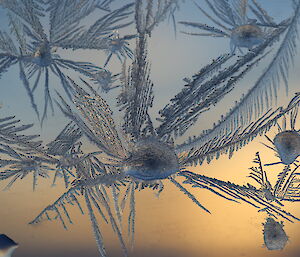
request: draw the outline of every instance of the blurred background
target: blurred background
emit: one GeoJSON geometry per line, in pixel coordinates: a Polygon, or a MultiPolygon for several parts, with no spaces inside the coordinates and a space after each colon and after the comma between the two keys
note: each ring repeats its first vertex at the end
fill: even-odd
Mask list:
{"type": "MultiPolygon", "coordinates": [[[[205,213],[186,197],[172,184],[166,183],[165,188],[158,198],[150,189],[137,193],[136,240],[134,248],[130,252],[130,256],[187,257],[239,257],[280,257],[300,257],[300,223],[283,223],[290,240],[284,251],[268,251],[263,245],[263,223],[266,217],[265,213],[259,213],[251,206],[229,202],[203,190],[190,189],[202,204],[210,210],[212,214],[205,213]]],[[[88,217],[80,214],[78,210],[70,208],[74,223],[67,232],[58,222],[46,222],[33,226],[28,224],[44,207],[53,202],[65,191],[63,181],[55,187],[50,187],[51,181],[39,180],[39,185],[34,193],[32,189],[32,178],[25,178],[22,183],[18,182],[8,191],[0,192],[0,233],[5,233],[21,245],[14,256],[19,257],[93,257],[98,255],[88,217]]],[[[229,50],[229,39],[192,37],[180,33],[184,28],[178,24],[176,38],[171,22],[166,21],[156,28],[149,42],[149,50],[155,99],[151,114],[153,118],[158,117],[158,112],[185,84],[182,79],[193,75],[212,59],[229,50]]],[[[50,116],[41,128],[18,77],[18,70],[16,66],[4,74],[0,81],[1,88],[0,95],[0,117],[14,115],[25,123],[32,123],[36,124],[30,132],[40,134],[45,143],[51,141],[68,122],[57,108],[54,116],[50,116]]],[[[266,163],[276,161],[273,152],[260,143],[266,141],[264,137],[259,137],[238,152],[230,160],[224,155],[220,159],[189,169],[204,175],[240,184],[251,182],[247,177],[256,151],[261,152],[262,161],[266,163]]],[[[203,129],[207,129],[225,113],[253,84],[258,73],[262,71],[267,60],[256,68],[229,94],[214,108],[202,114],[195,126],[176,142],[180,143],[189,136],[198,135],[203,129]]],[[[258,0],[276,20],[279,21],[292,14],[291,1],[275,0],[258,0]]],[[[93,51],[71,51],[59,50],[59,54],[73,60],[90,61],[102,67],[106,58],[105,54],[93,51]]],[[[176,14],[177,21],[189,21],[208,22],[191,1],[186,0],[176,14]]],[[[277,105],[285,105],[299,89],[299,75],[300,61],[297,55],[295,65],[291,70],[289,82],[290,87],[288,97],[282,89],[277,105]]],[[[114,257],[122,256],[118,240],[107,224],[101,224],[108,256],[114,257]]],[[[117,112],[116,102],[117,90],[103,96],[110,104],[116,119],[120,123],[122,115],[117,112]]],[[[275,184],[275,179],[282,166],[276,165],[267,169],[271,181],[275,184]]],[[[300,218],[300,203],[286,204],[287,210],[300,218]]],[[[120,72],[121,64],[114,56],[108,67],[114,73],[120,72]]],[[[7,20],[4,10],[0,9],[0,29],[7,29],[7,20]]],[[[118,8],[128,1],[116,0],[112,6],[118,8]]],[[[59,82],[52,78],[50,87],[59,89],[59,82]]],[[[91,15],[90,19],[96,19],[102,11],[97,11],[91,15]]],[[[134,31],[132,27],[121,31],[121,35],[134,31]]],[[[197,0],[198,5],[205,6],[205,0],[197,0]]],[[[274,137],[276,130],[271,130],[268,135],[274,137]]],[[[134,49],[134,39],[129,46],[134,49]]],[[[4,188],[6,184],[1,182],[0,186],[4,188]]],[[[43,97],[41,89],[41,103],[43,97]]]]}

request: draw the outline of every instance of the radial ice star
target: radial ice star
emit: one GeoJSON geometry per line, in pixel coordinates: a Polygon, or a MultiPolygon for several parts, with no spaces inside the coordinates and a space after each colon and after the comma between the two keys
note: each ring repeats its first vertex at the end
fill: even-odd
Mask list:
{"type": "Polygon", "coordinates": [[[126,58],[127,55],[129,58],[133,58],[133,54],[132,50],[128,47],[129,45],[130,44],[126,41],[137,37],[134,35],[127,35],[123,37],[120,37],[119,32],[115,31],[110,35],[108,37],[107,49],[106,52],[108,56],[105,62],[104,67],[107,65],[113,55],[116,55],[121,62],[123,62],[122,57],[126,58]]]}
{"type": "Polygon", "coordinates": [[[19,245],[7,236],[5,234],[1,234],[0,237],[0,257],[11,257],[12,254],[18,246],[19,245]]]}
{"type": "Polygon", "coordinates": [[[51,55],[52,50],[48,42],[44,42],[39,46],[37,48],[33,55],[32,62],[37,64],[41,66],[42,67],[46,67],[50,65],[52,61],[52,53],[51,55]]]}
{"type": "Polygon", "coordinates": [[[201,23],[195,22],[179,22],[186,26],[197,28],[206,32],[202,33],[184,33],[197,36],[224,37],[230,38],[230,47],[232,52],[235,52],[236,48],[245,48],[250,49],[263,42],[268,35],[274,28],[278,28],[279,25],[275,23],[272,17],[254,0],[250,5],[250,1],[238,1],[234,2],[213,0],[209,1],[205,0],[207,4],[214,16],[210,14],[199,5],[195,3],[199,9],[216,27],[201,23]],[[254,16],[249,19],[249,13],[247,13],[248,8],[254,16]]]}
{"type": "Polygon", "coordinates": [[[118,79],[120,73],[116,74],[113,75],[110,71],[103,69],[96,73],[92,79],[97,84],[99,85],[98,90],[100,87],[102,91],[106,93],[107,93],[111,90],[120,87],[120,85],[113,85],[118,79]]]}
{"type": "Polygon", "coordinates": [[[73,1],[64,0],[60,1],[46,1],[40,4],[43,5],[36,11],[34,7],[36,5],[33,0],[27,1],[4,1],[1,7],[9,9],[9,21],[11,29],[10,33],[4,30],[0,30],[0,74],[5,72],[13,65],[18,64],[20,69],[20,78],[28,95],[33,109],[40,119],[40,110],[35,100],[36,96],[36,89],[44,84],[44,102],[43,114],[41,117],[41,123],[46,119],[49,107],[53,113],[54,109],[52,98],[52,75],[58,77],[61,83],[63,89],[69,98],[71,97],[70,86],[67,81],[65,72],[71,70],[81,74],[90,79],[100,86],[99,82],[99,74],[103,69],[89,62],[75,61],[66,59],[57,54],[55,50],[70,49],[74,50],[81,49],[94,49],[107,51],[117,55],[119,58],[129,56],[130,50],[127,45],[127,37],[111,39],[111,34],[115,27],[120,29],[130,24],[123,21],[130,16],[132,4],[128,4],[114,11],[108,11],[107,8],[111,1],[91,1],[87,0],[73,1]],[[84,19],[88,17],[92,12],[98,8],[107,10],[105,14],[98,19],[90,26],[83,25],[84,19]],[[45,26],[42,16],[49,16],[50,20],[49,25],[45,26]],[[40,82],[44,79],[44,83],[40,82]]]}
{"type": "Polygon", "coordinates": [[[272,217],[267,218],[267,219],[266,223],[262,224],[264,225],[263,235],[264,233],[264,240],[265,244],[269,251],[270,250],[283,250],[288,241],[288,237],[283,229],[283,224],[275,221],[272,217]]]}

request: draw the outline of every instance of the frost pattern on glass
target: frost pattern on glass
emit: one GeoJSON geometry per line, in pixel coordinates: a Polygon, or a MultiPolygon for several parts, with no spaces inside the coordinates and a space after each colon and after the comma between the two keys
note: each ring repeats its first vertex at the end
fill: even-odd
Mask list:
{"type": "Polygon", "coordinates": [[[283,228],[284,224],[276,221],[271,217],[269,217],[263,225],[264,225],[264,230],[263,230],[265,246],[266,246],[268,250],[283,250],[288,242],[288,238],[283,228]]]}
{"type": "MultiPolygon", "coordinates": [[[[73,205],[88,215],[100,256],[107,257],[100,222],[108,223],[117,236],[124,255],[128,256],[128,243],[123,229],[126,221],[129,243],[133,246],[136,223],[136,195],[140,190],[151,189],[160,194],[165,188],[166,183],[173,185],[204,212],[211,213],[193,194],[193,190],[206,190],[229,201],[248,203],[269,217],[264,225],[264,238],[268,249],[284,248],[286,237],[281,225],[273,219],[280,218],[292,222],[299,219],[285,209],[284,202],[294,202],[300,199],[297,157],[299,153],[298,141],[299,132],[296,128],[296,121],[300,100],[300,93],[296,93],[287,106],[272,108],[270,100],[277,97],[269,94],[280,87],[280,77],[287,85],[288,71],[295,53],[300,10],[300,1],[294,1],[294,15],[277,25],[256,0],[206,1],[212,12],[227,26],[232,26],[231,40],[235,47],[246,47],[252,49],[239,57],[232,53],[223,54],[205,66],[191,79],[184,79],[186,86],[159,112],[158,125],[154,123],[149,111],[153,104],[153,84],[148,56],[148,43],[155,28],[169,16],[173,16],[182,1],[174,0],[139,0],[113,11],[109,10],[109,0],[15,1],[0,1],[2,6],[8,9],[13,33],[17,40],[18,48],[8,33],[0,32],[0,72],[6,71],[11,65],[18,64],[20,68],[20,75],[36,114],[38,110],[34,100],[34,89],[40,84],[40,75],[45,74],[45,105],[42,120],[46,117],[48,105],[52,105],[49,89],[49,71],[58,76],[67,94],[68,98],[59,93],[57,103],[61,111],[69,121],[56,138],[47,144],[38,141],[37,136],[28,136],[21,134],[33,125],[22,125],[13,117],[0,119],[1,180],[11,179],[6,189],[29,174],[33,174],[33,190],[37,185],[38,177],[49,178],[53,176],[53,185],[62,177],[67,191],[40,212],[29,224],[34,224],[49,220],[59,220],[65,229],[73,222],[69,209],[73,205]],[[284,167],[274,184],[269,180],[265,166],[276,167],[262,162],[260,154],[256,153],[249,176],[256,184],[239,185],[189,171],[189,167],[207,162],[224,154],[232,155],[258,136],[268,133],[281,119],[283,123],[274,139],[267,138],[274,146],[267,146],[275,151],[284,167]],[[183,135],[196,121],[199,115],[211,108],[231,91],[251,69],[267,56],[279,40],[279,47],[267,68],[253,87],[229,113],[210,129],[183,144],[176,144],[177,138],[183,135]],[[105,50],[108,54],[105,65],[115,53],[122,62],[125,55],[134,59],[129,68],[123,63],[121,73],[115,75],[92,64],[62,59],[52,52],[53,47],[76,49],[90,49],[105,50]],[[94,89],[92,82],[104,83],[103,91],[110,91],[117,76],[120,80],[120,92],[117,98],[118,106],[123,118],[121,127],[117,127],[112,110],[101,94],[94,89]],[[88,28],[81,27],[78,22],[96,9],[108,12],[88,28]],[[263,39],[250,45],[237,37],[248,33],[252,43],[253,35],[248,26],[256,29],[262,27],[263,39]],[[126,20],[134,14],[136,34],[119,37],[118,30],[132,23],[126,20]],[[46,13],[50,13],[50,38],[48,39],[39,20],[46,13]],[[63,73],[60,68],[72,69],[87,77],[77,82],[63,73]],[[136,45],[134,52],[127,48],[126,39],[135,39],[136,45]],[[97,149],[87,153],[82,146],[87,143],[86,139],[97,149]],[[271,241],[273,225],[282,241],[271,241]],[[282,138],[283,133],[292,133],[292,142],[282,138]],[[34,88],[30,86],[29,80],[36,73],[34,88]],[[256,17],[255,21],[248,18],[248,9],[256,17]],[[286,125],[286,117],[290,117],[290,130],[286,125]],[[128,204],[128,216],[124,210],[128,204]],[[33,42],[28,44],[27,37],[33,42]]],[[[199,24],[199,28],[210,31],[214,37],[222,33],[219,29],[199,24]]],[[[224,26],[199,6],[202,13],[219,26],[224,26]]]]}

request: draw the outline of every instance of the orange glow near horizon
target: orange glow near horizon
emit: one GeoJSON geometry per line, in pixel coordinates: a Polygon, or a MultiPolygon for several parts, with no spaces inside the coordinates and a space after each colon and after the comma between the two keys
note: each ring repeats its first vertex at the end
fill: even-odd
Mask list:
{"type": "MultiPolygon", "coordinates": [[[[190,189],[201,203],[210,210],[212,214],[205,213],[183,194],[172,183],[166,183],[164,191],[157,198],[152,190],[145,190],[137,193],[137,208],[136,239],[134,248],[131,256],[182,256],[193,257],[197,256],[218,257],[237,257],[241,256],[250,257],[296,257],[295,253],[300,252],[300,232],[298,223],[293,224],[285,221],[285,229],[291,240],[283,251],[268,251],[263,245],[262,223],[265,221],[266,215],[258,212],[255,208],[244,203],[239,204],[230,202],[202,189],[190,189]]],[[[34,194],[31,190],[31,182],[28,178],[25,183],[16,184],[11,190],[0,194],[1,205],[6,207],[0,209],[0,217],[2,217],[1,231],[6,232],[21,245],[16,252],[15,257],[39,256],[48,257],[55,255],[59,257],[84,256],[88,257],[97,256],[97,251],[87,215],[81,215],[78,209],[73,207],[69,208],[74,224],[69,226],[69,230],[65,231],[58,221],[47,222],[37,225],[27,225],[27,223],[47,205],[53,202],[64,190],[62,183],[56,189],[50,188],[48,183],[42,182],[34,194]]],[[[238,184],[253,183],[247,176],[249,167],[256,151],[265,148],[259,143],[252,143],[234,155],[232,159],[228,161],[227,156],[223,156],[217,161],[189,169],[205,175],[231,181],[238,184]]],[[[121,252],[117,238],[112,232],[110,226],[101,221],[101,227],[104,235],[107,251],[113,256],[121,256],[121,252]]],[[[300,217],[300,206],[296,203],[286,205],[287,210],[300,217]]],[[[274,159],[272,151],[267,151],[262,154],[262,160],[274,159]]],[[[271,181],[275,180],[273,175],[268,168],[271,181]]],[[[124,235],[126,235],[126,228],[124,224],[124,235]]],[[[126,216],[123,223],[126,224],[126,216]]]]}

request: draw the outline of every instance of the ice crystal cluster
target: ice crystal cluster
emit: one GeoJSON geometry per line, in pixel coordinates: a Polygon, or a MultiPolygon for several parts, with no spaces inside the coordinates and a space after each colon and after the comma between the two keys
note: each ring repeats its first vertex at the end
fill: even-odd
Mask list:
{"type": "Polygon", "coordinates": [[[62,177],[67,191],[43,210],[29,224],[35,224],[47,220],[59,220],[66,229],[73,221],[67,207],[75,204],[82,213],[88,213],[100,256],[107,256],[101,231],[101,221],[109,223],[117,236],[125,256],[129,255],[127,241],[123,231],[124,219],[127,223],[129,239],[132,244],[134,239],[136,212],[136,195],[140,190],[153,189],[158,193],[164,190],[165,181],[169,181],[206,213],[209,209],[200,203],[190,190],[207,190],[225,200],[249,204],[267,216],[267,221],[264,225],[264,239],[268,249],[283,249],[287,240],[282,224],[274,220],[278,218],[293,222],[299,219],[285,209],[284,201],[300,202],[300,183],[297,158],[300,153],[300,135],[297,126],[297,117],[300,100],[300,93],[296,92],[286,106],[278,107],[276,100],[277,92],[282,86],[288,88],[288,73],[293,64],[298,42],[297,36],[300,18],[300,0],[291,0],[291,15],[278,23],[256,0],[201,0],[194,2],[202,15],[217,27],[203,23],[182,21],[179,26],[184,25],[205,31],[200,33],[184,33],[202,36],[230,38],[230,51],[219,56],[203,67],[190,79],[184,78],[185,86],[159,112],[155,122],[148,111],[153,105],[154,93],[148,51],[151,36],[156,27],[169,18],[176,24],[176,14],[185,1],[175,0],[139,0],[111,9],[118,1],[108,0],[1,0],[0,5],[7,11],[11,32],[0,31],[0,75],[14,65],[18,65],[21,79],[34,111],[42,121],[47,118],[48,107],[53,108],[50,77],[57,76],[65,93],[57,92],[54,97],[59,110],[66,116],[66,125],[56,138],[47,144],[39,140],[38,136],[25,133],[32,125],[23,125],[13,117],[3,117],[0,121],[0,180],[10,180],[6,189],[28,175],[33,175],[33,189],[37,187],[39,177],[47,179],[53,177],[53,184],[59,183],[58,179],[62,177]],[[226,154],[230,156],[260,135],[266,135],[266,146],[275,152],[279,162],[262,164],[260,154],[256,153],[249,177],[255,184],[239,185],[206,176],[189,170],[192,165],[197,166],[226,154]],[[265,65],[247,93],[209,129],[204,130],[181,144],[177,143],[178,138],[186,134],[191,126],[195,126],[198,118],[204,115],[244,81],[244,77],[257,65],[265,65]],[[60,52],[68,49],[76,53],[79,49],[103,51],[108,55],[101,68],[83,60],[79,62],[62,58],[56,52],[59,48],[60,52]],[[117,126],[112,110],[102,94],[114,88],[119,91],[116,102],[123,118],[121,127],[117,126]],[[274,185],[269,181],[264,165],[271,169],[279,163],[284,166],[274,185]],[[40,117],[39,108],[35,102],[35,89],[40,86],[44,87],[44,114],[40,117]],[[104,68],[114,55],[122,62],[120,73],[113,75],[111,71],[104,68]],[[84,26],[82,21],[93,12],[99,12],[97,20],[89,26],[84,26]],[[89,143],[97,150],[87,153],[82,146],[89,143]],[[135,33],[122,35],[126,27],[132,27],[135,33]],[[278,126],[278,134],[270,138],[274,126],[278,126]],[[68,74],[68,70],[74,70],[78,76],[68,74]],[[43,24],[44,19],[49,19],[48,27],[43,24]],[[129,205],[129,215],[123,210],[129,205]],[[291,123],[287,129],[287,120],[291,123]]]}

